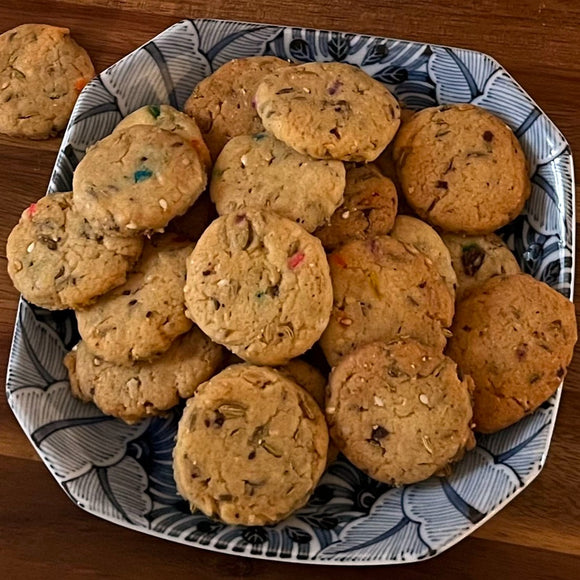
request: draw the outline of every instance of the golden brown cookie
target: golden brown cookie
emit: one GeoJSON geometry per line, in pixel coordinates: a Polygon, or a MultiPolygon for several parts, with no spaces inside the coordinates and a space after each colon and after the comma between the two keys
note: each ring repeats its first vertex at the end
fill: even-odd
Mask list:
{"type": "Polygon", "coordinates": [[[520,272],[520,268],[515,257],[505,243],[495,234],[489,234],[482,236],[469,236],[458,234],[442,233],[442,239],[449,251],[457,280],[457,286],[456,299],[460,300],[465,297],[475,288],[493,276],[505,274],[515,274],[520,272]]]}
{"type": "Polygon", "coordinates": [[[263,78],[256,91],[256,108],[266,130],[298,151],[319,159],[334,159],[346,161],[368,162],[375,160],[393,138],[399,126],[399,103],[383,85],[358,68],[344,63],[332,62],[313,62],[292,67],[279,69],[263,78]]]}
{"type": "Polygon", "coordinates": [[[211,517],[217,517],[230,524],[261,525],[276,523],[306,503],[324,471],[328,444],[328,431],[324,417],[314,400],[306,391],[274,369],[243,364],[229,367],[199,387],[194,397],[189,399],[179,426],[174,454],[174,474],[178,491],[191,505],[211,517]]]}
{"type": "Polygon", "coordinates": [[[223,216],[214,221],[200,238],[188,261],[185,294],[188,314],[207,335],[245,360],[259,364],[280,365],[308,350],[319,338],[327,324],[332,304],[332,291],[327,260],[319,240],[295,223],[274,213],[250,210],[223,216]]]}
{"type": "Polygon", "coordinates": [[[471,379],[459,380],[455,363],[438,350],[429,349],[414,340],[394,343],[375,342],[360,347],[345,357],[331,373],[326,414],[333,440],[349,460],[373,478],[391,485],[409,484],[428,478],[451,463],[460,460],[464,453],[475,445],[475,439],[471,430],[472,409],[470,390],[472,386],[471,379]]]}
{"type": "Polygon", "coordinates": [[[130,273],[125,283],[101,297],[92,305],[76,312],[79,332],[89,349],[97,356],[115,364],[127,364],[140,360],[149,360],[166,351],[176,337],[188,331],[193,324],[185,315],[185,309],[183,288],[185,283],[186,260],[194,246],[191,242],[170,234],[152,238],[146,243],[142,257],[130,273]]]}
{"type": "Polygon", "coordinates": [[[256,89],[265,75],[280,68],[291,66],[288,62],[271,56],[259,56],[233,60],[225,64],[198,84],[186,103],[184,109],[187,114],[194,118],[200,128],[214,161],[226,143],[233,137],[239,135],[254,134],[263,130],[263,126],[256,112],[253,100],[256,89]]]}
{"type": "Polygon", "coordinates": [[[347,169],[343,203],[333,214],[328,224],[324,225],[315,231],[315,235],[319,238],[327,251],[332,251],[344,243],[359,239],[366,239],[379,235],[389,233],[393,226],[397,210],[397,193],[393,182],[382,174],[373,163],[358,167],[354,166],[347,169]]]}
{"type": "Polygon", "coordinates": [[[458,303],[452,330],[453,335],[448,344],[448,353],[457,363],[463,373],[471,375],[475,383],[474,402],[474,420],[478,431],[489,433],[505,428],[533,411],[553,394],[562,382],[572,357],[574,345],[577,339],[577,330],[574,305],[555,290],[525,274],[494,276],[473,290],[468,297],[458,303]]]}
{"type": "Polygon", "coordinates": [[[178,404],[180,399],[190,397],[201,383],[209,379],[221,365],[223,358],[223,349],[208,338],[195,326],[191,331],[178,337],[166,352],[150,362],[136,362],[123,366],[110,363],[94,355],[83,340],[65,357],[64,363],[68,370],[73,395],[86,402],[92,402],[104,413],[121,419],[128,423],[134,423],[148,416],[160,415],[178,404]]]}
{"type": "Polygon", "coordinates": [[[428,108],[414,115],[397,135],[393,153],[402,190],[407,200],[419,217],[447,231],[471,234],[489,233],[510,222],[519,214],[530,194],[530,185],[524,153],[515,135],[505,123],[482,108],[469,104],[458,104],[428,108]]]}
{"type": "Polygon", "coordinates": [[[55,310],[87,306],[99,296],[125,282],[127,272],[139,258],[143,245],[142,238],[123,238],[104,235],[96,230],[75,210],[71,193],[58,193],[45,196],[27,208],[22,214],[19,222],[9,235],[6,250],[8,262],[8,272],[15,286],[27,300],[39,306],[55,310]]]}
{"type": "Polygon", "coordinates": [[[454,308],[453,300],[443,279],[423,254],[411,246],[407,246],[389,236],[379,236],[370,240],[350,242],[329,255],[329,260],[334,296],[334,303],[330,321],[320,341],[329,364],[335,366],[340,358],[360,345],[377,340],[392,340],[398,337],[409,337],[443,350],[446,342],[447,327],[451,325],[454,308]]]}
{"type": "Polygon", "coordinates": [[[0,34],[0,132],[8,135],[33,139],[46,139],[64,130],[80,92],[95,73],[92,63],[86,51],[73,40],[68,29],[40,24],[24,24],[0,34]]]}

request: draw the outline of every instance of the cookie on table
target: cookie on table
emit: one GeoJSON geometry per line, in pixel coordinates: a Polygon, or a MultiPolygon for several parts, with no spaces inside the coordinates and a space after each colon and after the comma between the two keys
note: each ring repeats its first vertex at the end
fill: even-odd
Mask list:
{"type": "Polygon", "coordinates": [[[448,355],[454,359],[463,373],[471,375],[475,383],[474,400],[474,419],[478,432],[491,433],[509,426],[535,410],[556,391],[566,374],[566,369],[571,360],[577,333],[574,305],[555,290],[525,274],[494,276],[473,290],[468,297],[458,303],[452,330],[453,335],[448,344],[448,355]]]}
{"type": "Polygon", "coordinates": [[[328,444],[328,431],[323,414],[308,393],[294,382],[271,368],[242,364],[229,367],[202,385],[188,401],[179,425],[174,454],[174,475],[178,491],[191,505],[211,517],[217,517],[229,524],[263,525],[276,523],[306,503],[324,471],[328,444]]]}
{"type": "Polygon", "coordinates": [[[40,24],[24,24],[0,34],[0,132],[12,136],[34,139],[45,139],[56,135],[65,129],[80,91],[95,74],[93,65],[86,51],[73,40],[68,29],[40,24]]]}
{"type": "Polygon", "coordinates": [[[114,132],[89,149],[74,172],[73,181],[73,197],[78,210],[96,228],[122,236],[132,236],[162,230],[172,218],[182,214],[194,203],[204,189],[207,181],[206,170],[196,149],[180,135],[146,125],[135,125],[114,132]]]}
{"type": "Polygon", "coordinates": [[[352,240],[369,238],[378,235],[389,233],[393,225],[397,211],[397,193],[393,182],[382,174],[374,164],[367,164],[359,167],[354,166],[347,169],[343,203],[333,214],[329,223],[322,226],[315,231],[315,235],[319,238],[327,251],[332,251],[344,243],[352,240]]]}
{"type": "Polygon", "coordinates": [[[329,396],[326,413],[332,439],[350,461],[374,479],[393,485],[411,484],[425,479],[437,473],[451,463],[461,459],[465,451],[474,447],[475,439],[472,430],[471,378],[458,379],[456,364],[439,351],[430,349],[415,341],[403,341],[393,343],[375,342],[360,347],[345,357],[331,373],[329,383],[329,396]]]}
{"type": "Polygon", "coordinates": [[[530,185],[524,153],[512,130],[501,120],[482,108],[469,104],[456,104],[424,109],[418,113],[400,130],[395,141],[393,155],[403,193],[414,211],[422,218],[446,231],[471,234],[483,234],[490,233],[513,220],[521,211],[530,194],[530,185]]]}
{"type": "Polygon", "coordinates": [[[399,126],[399,104],[387,89],[360,69],[344,63],[323,63],[315,62],[277,70],[264,78],[257,89],[255,98],[257,110],[266,130],[298,151],[316,158],[363,162],[374,161],[393,138],[399,126]]]}
{"type": "Polygon", "coordinates": [[[280,365],[305,352],[317,341],[327,324],[332,305],[332,290],[327,260],[319,240],[295,223],[274,213],[249,210],[220,217],[212,223],[200,238],[188,261],[185,294],[188,315],[214,341],[225,346],[244,360],[258,364],[280,365]]]}
{"type": "Polygon", "coordinates": [[[178,404],[180,399],[192,396],[198,386],[209,378],[220,368],[223,358],[223,349],[204,335],[198,328],[194,327],[191,331],[178,337],[167,351],[152,362],[136,362],[129,365],[117,365],[96,357],[82,340],[65,358],[64,363],[68,370],[72,393],[76,397],[86,402],[92,402],[104,413],[121,419],[128,423],[133,423],[150,416],[160,415],[178,404]]]}
{"type": "Polygon", "coordinates": [[[149,360],[169,349],[173,340],[191,329],[192,323],[185,315],[183,287],[185,282],[186,260],[193,248],[193,244],[170,234],[153,238],[146,243],[140,260],[129,274],[125,283],[101,297],[92,305],[76,312],[79,333],[94,355],[116,364],[127,364],[139,360],[149,360]]]}
{"type": "Polygon", "coordinates": [[[390,341],[400,337],[413,338],[443,351],[454,311],[454,302],[442,277],[422,253],[389,236],[379,236],[373,239],[348,243],[328,256],[333,287],[334,303],[329,323],[321,338],[320,343],[329,364],[334,367],[341,358],[362,344],[378,340],[390,341]]]}
{"type": "Polygon", "coordinates": [[[495,234],[489,234],[481,236],[469,236],[458,234],[442,233],[442,239],[450,253],[453,267],[457,278],[457,301],[469,294],[472,290],[493,276],[505,274],[515,274],[520,272],[519,264],[507,245],[495,234]]]}
{"type": "Polygon", "coordinates": [[[298,223],[310,232],[327,221],[342,201],[345,184],[345,170],[343,162],[331,160],[316,160],[297,152],[267,133],[259,133],[253,136],[247,135],[235,137],[226,144],[215,163],[210,186],[211,197],[220,215],[250,209],[267,209],[298,223]]]}
{"type": "Polygon", "coordinates": [[[278,69],[289,67],[291,63],[272,56],[259,56],[233,60],[224,64],[208,77],[202,80],[195,88],[185,105],[184,109],[187,114],[194,118],[201,130],[212,157],[215,160],[226,143],[232,138],[239,135],[254,134],[263,130],[263,126],[256,112],[253,100],[257,87],[265,75],[278,69]]]}
{"type": "Polygon", "coordinates": [[[453,299],[455,299],[457,283],[457,276],[452,263],[452,258],[448,248],[439,235],[433,228],[421,220],[410,216],[401,215],[396,218],[393,228],[391,232],[391,236],[404,243],[414,247],[421,252],[432,262],[433,266],[443,278],[453,299]]]}
{"type": "Polygon", "coordinates": [[[170,221],[164,231],[174,233],[196,242],[212,221],[218,217],[215,206],[211,200],[207,189],[200,196],[194,204],[182,215],[177,217],[170,221]]]}
{"type": "Polygon", "coordinates": [[[95,298],[124,283],[127,272],[139,258],[143,245],[142,239],[113,237],[95,231],[87,221],[75,211],[71,193],[49,194],[33,204],[22,213],[20,220],[8,237],[6,249],[8,264],[8,272],[15,286],[27,300],[39,306],[53,310],[82,307],[91,303],[95,298]]]}
{"type": "Polygon", "coordinates": [[[191,144],[198,153],[201,160],[208,171],[211,170],[212,162],[210,154],[197,123],[191,117],[169,105],[160,105],[152,104],[140,108],[129,114],[116,126],[114,131],[123,130],[135,125],[145,125],[152,126],[177,134],[191,144]]]}

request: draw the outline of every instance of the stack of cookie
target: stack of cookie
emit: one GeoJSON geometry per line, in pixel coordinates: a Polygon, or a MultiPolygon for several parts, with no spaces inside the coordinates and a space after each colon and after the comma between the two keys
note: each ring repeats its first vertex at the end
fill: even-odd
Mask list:
{"type": "Polygon", "coordinates": [[[531,190],[524,157],[516,137],[503,122],[474,105],[450,105],[413,113],[402,108],[388,90],[356,67],[337,63],[290,64],[270,56],[230,61],[197,86],[185,106],[186,115],[166,106],[151,105],[131,114],[108,136],[89,150],[75,172],[72,193],[45,197],[24,213],[8,242],[9,272],[24,297],[44,307],[75,308],[82,341],[66,360],[75,397],[94,402],[105,412],[131,422],[166,410],[187,398],[174,449],[174,472],[178,490],[194,508],[233,524],[260,525],[277,522],[305,504],[337,450],[370,476],[393,485],[412,483],[444,471],[475,444],[474,429],[493,433],[533,411],[557,389],[570,361],[576,333],[573,305],[552,289],[522,273],[512,253],[493,232],[519,214],[531,190]],[[328,378],[298,358],[318,343],[332,370],[328,378]]]}

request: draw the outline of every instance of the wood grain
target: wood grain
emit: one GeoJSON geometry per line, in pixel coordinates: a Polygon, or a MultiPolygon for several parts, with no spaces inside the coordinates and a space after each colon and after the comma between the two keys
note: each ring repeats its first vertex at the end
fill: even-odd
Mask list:
{"type": "MultiPolygon", "coordinates": [[[[546,466],[534,483],[472,536],[435,559],[413,565],[384,568],[332,568],[267,562],[228,556],[177,545],[115,526],[81,511],[71,503],[41,463],[14,418],[4,395],[0,395],[0,568],[5,578],[32,578],[57,576],[61,578],[95,577],[126,578],[138,575],[174,577],[283,579],[302,575],[305,579],[374,577],[382,574],[395,578],[478,578],[483,577],[576,578],[580,569],[580,510],[577,492],[579,481],[580,357],[575,356],[568,376],[546,466]]],[[[573,0],[532,1],[416,0],[412,2],[360,0],[355,4],[346,0],[311,1],[305,0],[251,1],[127,0],[37,1],[3,0],[0,4],[0,32],[23,22],[43,22],[70,27],[76,39],[88,49],[99,72],[181,18],[214,17],[352,31],[465,47],[487,52],[501,62],[557,124],[575,151],[580,151],[580,120],[577,88],[580,84],[580,52],[576,38],[580,27],[580,2],[573,0]]],[[[60,141],[56,139],[41,143],[0,137],[2,212],[0,219],[0,374],[4,378],[18,297],[5,272],[5,241],[22,210],[45,192],[60,141]]],[[[580,297],[578,282],[575,294],[580,297]]]]}

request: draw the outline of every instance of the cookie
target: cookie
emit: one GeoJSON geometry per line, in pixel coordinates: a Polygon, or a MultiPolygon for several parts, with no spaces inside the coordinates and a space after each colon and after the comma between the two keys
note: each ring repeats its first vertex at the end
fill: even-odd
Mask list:
{"type": "Polygon", "coordinates": [[[449,232],[473,234],[490,233],[513,220],[521,211],[530,193],[530,185],[524,153],[515,135],[503,121],[481,108],[470,104],[456,104],[425,109],[417,114],[401,129],[395,141],[393,153],[402,190],[407,200],[419,217],[449,232]]]}
{"type": "Polygon", "coordinates": [[[208,339],[198,328],[194,327],[191,331],[178,337],[167,351],[151,362],[137,362],[124,366],[110,363],[94,355],[83,341],[65,356],[64,363],[68,370],[73,395],[86,402],[92,402],[104,413],[121,419],[128,423],[133,423],[150,416],[160,415],[178,404],[180,399],[192,396],[199,384],[209,379],[221,365],[223,358],[223,349],[208,339]]]}
{"type": "Polygon", "coordinates": [[[489,234],[482,236],[469,236],[458,234],[442,233],[442,239],[449,251],[457,280],[457,300],[464,298],[475,288],[493,276],[505,274],[515,274],[520,272],[520,268],[515,257],[505,243],[495,234],[489,234]]]}
{"type": "Polygon", "coordinates": [[[393,138],[399,126],[399,106],[397,101],[383,85],[356,67],[342,63],[325,63],[315,62],[277,70],[264,78],[257,88],[255,99],[257,111],[266,130],[298,151],[316,158],[363,162],[374,161],[393,138]]]}
{"type": "Polygon", "coordinates": [[[414,341],[391,343],[375,342],[360,347],[345,357],[331,373],[329,383],[329,397],[326,412],[332,439],[349,460],[374,479],[393,485],[411,484],[426,479],[462,457],[465,451],[474,447],[475,441],[471,428],[472,410],[470,390],[472,384],[470,379],[459,380],[455,363],[440,352],[428,348],[414,341]]]}
{"type": "Polygon", "coordinates": [[[73,196],[78,210],[94,227],[123,236],[131,236],[162,230],[173,217],[183,214],[196,200],[204,189],[207,181],[206,171],[195,148],[180,135],[146,125],[135,125],[114,132],[89,149],[74,172],[73,181],[73,196]]]}
{"type": "Polygon", "coordinates": [[[233,60],[226,63],[198,84],[186,103],[184,109],[187,114],[194,118],[201,130],[212,157],[215,160],[226,143],[235,136],[258,133],[263,130],[263,126],[256,112],[253,99],[257,86],[265,75],[278,69],[291,66],[288,62],[272,56],[259,56],[233,60]]]}
{"type": "Polygon", "coordinates": [[[296,223],[272,213],[249,210],[243,213],[228,214],[215,220],[202,235],[188,261],[185,297],[189,317],[211,338],[245,360],[258,364],[280,365],[306,351],[317,341],[327,324],[332,304],[332,291],[327,260],[320,242],[296,223]]]}
{"type": "Polygon", "coordinates": [[[362,344],[378,340],[392,340],[399,337],[409,337],[443,350],[446,342],[447,327],[451,325],[454,308],[453,301],[442,278],[425,256],[413,247],[405,245],[389,236],[379,236],[370,240],[350,242],[329,255],[334,298],[334,305],[328,326],[321,338],[320,343],[330,365],[335,366],[342,357],[362,344]]]}
{"type": "Polygon", "coordinates": [[[443,278],[453,299],[455,299],[457,282],[457,277],[452,263],[452,259],[448,249],[439,235],[434,229],[424,222],[414,217],[402,215],[397,217],[391,232],[391,236],[403,243],[413,246],[421,252],[431,261],[433,266],[443,278]]]}
{"type": "Polygon", "coordinates": [[[197,152],[201,161],[208,171],[211,170],[212,164],[211,157],[200,130],[194,119],[169,105],[158,105],[155,104],[142,107],[131,113],[122,120],[115,128],[115,132],[127,129],[129,127],[137,125],[144,125],[156,127],[176,134],[192,145],[197,152]]]}
{"type": "Polygon", "coordinates": [[[0,132],[11,136],[35,139],[45,139],[56,135],[65,129],[80,91],[96,73],[87,52],[72,39],[68,29],[39,24],[23,24],[0,35],[0,132]]]}
{"type": "Polygon", "coordinates": [[[140,238],[126,238],[112,237],[94,231],[90,224],[75,211],[71,193],[58,193],[45,196],[24,211],[18,223],[8,237],[6,250],[8,262],[8,272],[14,285],[27,300],[39,306],[53,310],[82,307],[91,303],[96,297],[125,282],[127,271],[136,263],[144,245],[140,238]]]}
{"type": "Polygon", "coordinates": [[[171,232],[196,242],[212,221],[218,217],[215,206],[211,200],[207,190],[200,195],[200,196],[194,204],[184,214],[173,219],[168,225],[164,231],[171,232]]]}
{"type": "Polygon", "coordinates": [[[472,377],[475,383],[474,402],[474,419],[478,432],[491,433],[509,426],[535,410],[556,391],[566,374],[566,367],[570,364],[577,335],[574,305],[555,290],[525,274],[494,276],[473,290],[468,297],[458,303],[452,330],[453,335],[448,344],[448,354],[455,360],[462,371],[472,377]]]}
{"type": "Polygon", "coordinates": [[[142,257],[128,276],[126,283],[101,297],[92,305],[76,312],[79,332],[89,349],[97,356],[112,363],[125,364],[139,360],[148,360],[166,351],[176,337],[188,331],[193,324],[185,315],[183,288],[185,282],[186,260],[194,245],[190,242],[167,234],[152,239],[146,243],[142,257]]]}
{"type": "Polygon", "coordinates": [[[342,201],[345,184],[345,168],[341,161],[316,160],[297,152],[272,136],[265,133],[260,133],[252,136],[247,135],[235,137],[226,144],[216,161],[210,185],[211,196],[220,215],[251,209],[267,209],[298,223],[310,232],[327,221],[342,201]]]}
{"type": "Polygon", "coordinates": [[[199,387],[194,397],[189,399],[180,422],[174,452],[174,474],[178,491],[191,505],[211,517],[217,517],[229,524],[250,525],[263,525],[276,523],[306,503],[325,469],[328,443],[328,432],[324,416],[310,395],[289,379],[271,368],[242,364],[229,367],[199,387]]]}
{"type": "Polygon", "coordinates": [[[375,165],[369,164],[358,167],[353,166],[347,169],[346,176],[346,184],[343,203],[333,214],[329,223],[322,226],[315,233],[327,251],[332,251],[347,241],[365,239],[379,235],[389,233],[393,225],[397,211],[397,192],[392,181],[382,175],[375,165]]]}

